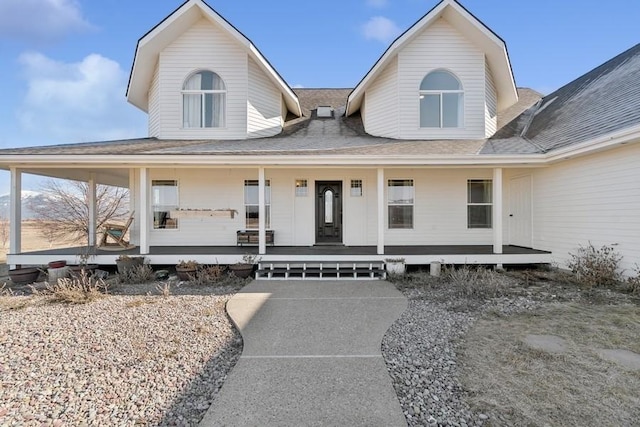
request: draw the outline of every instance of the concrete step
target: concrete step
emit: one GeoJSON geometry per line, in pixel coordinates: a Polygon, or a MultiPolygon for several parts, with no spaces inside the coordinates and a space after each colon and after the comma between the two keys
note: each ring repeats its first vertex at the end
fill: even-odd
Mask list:
{"type": "Polygon", "coordinates": [[[289,279],[294,280],[345,280],[349,279],[360,280],[378,280],[386,278],[386,274],[384,262],[378,261],[329,261],[325,262],[275,261],[273,262],[259,262],[256,274],[256,280],[285,280],[289,279]]]}

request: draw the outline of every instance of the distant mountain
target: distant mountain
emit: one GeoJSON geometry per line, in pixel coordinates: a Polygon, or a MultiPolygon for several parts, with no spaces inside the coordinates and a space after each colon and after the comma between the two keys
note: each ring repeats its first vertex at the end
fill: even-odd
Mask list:
{"type": "MultiPolygon", "coordinates": [[[[36,214],[27,206],[33,203],[37,205],[45,202],[46,198],[45,194],[36,191],[22,190],[22,220],[34,219],[36,214]]],[[[10,194],[0,195],[0,217],[9,219],[9,210],[10,194]]]]}

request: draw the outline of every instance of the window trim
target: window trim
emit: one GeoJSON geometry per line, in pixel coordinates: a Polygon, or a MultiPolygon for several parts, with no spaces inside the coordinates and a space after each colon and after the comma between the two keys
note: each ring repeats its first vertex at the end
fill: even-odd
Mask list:
{"type": "Polygon", "coordinates": [[[439,99],[439,111],[440,121],[439,126],[422,126],[422,104],[419,102],[419,127],[422,129],[464,129],[465,91],[462,82],[456,74],[446,69],[434,69],[426,74],[420,82],[419,91],[419,101],[425,97],[429,95],[438,95],[439,99]],[[457,80],[461,89],[457,90],[437,89],[424,90],[420,88],[425,79],[434,72],[443,72],[450,75],[457,80]],[[444,94],[455,94],[462,95],[459,97],[461,105],[458,106],[459,112],[458,125],[453,127],[444,127],[444,94]]]}
{"type": "Polygon", "coordinates": [[[295,179],[295,187],[294,194],[295,192],[295,197],[307,197],[308,195],[308,179],[295,179]]]}
{"type": "Polygon", "coordinates": [[[181,90],[182,120],[182,130],[189,130],[214,129],[226,129],[227,123],[227,93],[228,93],[226,81],[216,72],[208,69],[200,69],[191,73],[184,79],[181,90]],[[219,126],[214,126],[208,127],[203,125],[206,123],[206,108],[201,108],[201,118],[200,116],[201,125],[197,127],[195,126],[185,126],[184,113],[185,115],[185,95],[201,95],[201,105],[204,106],[206,102],[204,97],[208,94],[223,94],[223,123],[219,126]],[[217,76],[221,81],[225,89],[213,89],[209,90],[197,89],[186,89],[184,88],[187,82],[194,76],[203,72],[210,72],[217,76]]]}
{"type": "Polygon", "coordinates": [[[364,183],[362,179],[351,179],[350,182],[350,197],[360,197],[358,198],[364,197],[364,183]],[[354,195],[353,192],[354,189],[358,189],[360,190],[360,194],[354,195]],[[358,184],[360,185],[356,185],[354,188],[354,184],[358,184]]]}
{"type": "Polygon", "coordinates": [[[415,229],[415,193],[416,195],[415,180],[412,178],[388,178],[386,187],[387,191],[387,195],[386,199],[387,203],[387,229],[392,230],[411,230],[415,229]],[[389,191],[391,181],[411,181],[412,194],[411,203],[391,203],[389,199],[389,191]],[[404,227],[392,226],[391,221],[390,208],[393,206],[410,206],[412,214],[411,217],[411,227],[404,227]]]}
{"type": "MultiPolygon", "coordinates": [[[[246,189],[248,182],[255,182],[259,188],[259,180],[251,179],[245,179],[243,183],[243,194],[244,216],[245,221],[244,224],[245,230],[259,230],[259,224],[257,228],[247,227],[247,206],[258,207],[259,212],[259,198],[257,203],[253,204],[254,203],[247,204],[247,198],[246,189]]],[[[265,194],[265,208],[266,214],[265,223],[265,227],[267,230],[271,229],[271,195],[267,198],[265,194]]],[[[271,183],[269,179],[265,179],[265,193],[268,191],[271,192],[271,183]]]]}
{"type": "Polygon", "coordinates": [[[465,181],[467,182],[466,188],[467,196],[467,229],[472,230],[478,229],[479,230],[489,230],[493,229],[494,224],[493,211],[493,179],[489,178],[469,178],[465,181]],[[469,208],[473,206],[491,206],[491,211],[490,209],[491,214],[490,223],[488,227],[480,226],[472,226],[470,223],[469,208]],[[472,182],[484,182],[488,183],[491,189],[491,202],[487,202],[479,203],[470,201],[470,194],[469,187],[472,182]]]}
{"type": "MultiPolygon", "coordinates": [[[[151,213],[153,217],[153,221],[151,223],[151,230],[154,231],[170,232],[174,232],[179,230],[181,221],[177,218],[167,218],[175,220],[176,224],[176,228],[156,228],[155,223],[155,204],[152,199],[151,208],[151,213]]],[[[151,179],[151,197],[153,197],[153,183],[159,181],[171,181],[175,182],[176,194],[176,201],[179,202],[175,206],[176,210],[179,209],[180,193],[180,185],[178,179],[151,179]]],[[[158,212],[164,212],[163,210],[158,212]]]]}

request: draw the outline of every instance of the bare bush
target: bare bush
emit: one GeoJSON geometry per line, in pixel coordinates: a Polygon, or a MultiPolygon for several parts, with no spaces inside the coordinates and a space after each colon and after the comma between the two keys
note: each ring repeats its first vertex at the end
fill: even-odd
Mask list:
{"type": "Polygon", "coordinates": [[[166,298],[172,295],[171,294],[170,284],[166,282],[165,283],[159,284],[156,285],[156,289],[162,297],[166,298]]]}
{"type": "Polygon", "coordinates": [[[454,266],[445,269],[444,279],[448,282],[450,289],[456,296],[475,299],[495,298],[507,295],[510,282],[504,275],[493,270],[482,267],[473,267],[465,265],[458,268],[454,266]]]}
{"type": "Polygon", "coordinates": [[[136,265],[124,270],[123,272],[117,274],[117,282],[124,284],[135,284],[148,283],[155,280],[155,277],[153,269],[150,265],[146,264],[136,265]]]}
{"type": "Polygon", "coordinates": [[[627,278],[627,289],[630,293],[638,295],[640,295],[640,266],[636,263],[634,270],[634,276],[631,276],[627,278]]]}
{"type": "Polygon", "coordinates": [[[198,267],[194,276],[190,276],[191,278],[190,283],[195,285],[204,286],[213,284],[217,283],[221,281],[224,275],[224,268],[218,265],[203,265],[198,267]]]}
{"type": "Polygon", "coordinates": [[[571,259],[567,264],[569,268],[574,274],[574,280],[579,284],[588,288],[603,286],[610,286],[615,285],[620,282],[622,276],[619,267],[622,256],[615,251],[613,245],[603,245],[599,250],[590,243],[586,246],[579,246],[575,254],[569,253],[571,259]]]}
{"type": "Polygon", "coordinates": [[[47,284],[44,291],[38,292],[47,296],[53,302],[59,302],[71,304],[81,304],[91,302],[104,297],[107,292],[108,287],[104,280],[94,278],[88,275],[85,270],[81,270],[81,274],[72,276],[71,278],[64,278],[58,279],[57,283],[53,284],[47,284]]]}

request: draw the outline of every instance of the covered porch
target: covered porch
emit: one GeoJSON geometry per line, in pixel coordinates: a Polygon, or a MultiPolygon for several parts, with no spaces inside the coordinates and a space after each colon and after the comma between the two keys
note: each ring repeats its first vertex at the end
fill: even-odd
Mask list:
{"type": "Polygon", "coordinates": [[[266,166],[260,163],[216,164],[156,164],[140,167],[112,164],[76,165],[72,168],[27,166],[11,168],[11,219],[9,265],[45,264],[58,258],[77,264],[78,257],[89,252],[92,262],[105,265],[113,264],[119,255],[144,255],[151,264],[170,265],[189,258],[205,264],[230,264],[238,262],[246,252],[258,255],[262,261],[383,261],[388,258],[404,258],[407,265],[427,265],[435,261],[447,264],[534,264],[552,262],[551,253],[532,248],[531,182],[526,169],[488,164],[451,167],[442,165],[376,166],[359,164],[342,157],[335,165],[313,164],[311,159],[297,159],[290,165],[283,164],[266,166]],[[46,176],[81,180],[89,183],[89,237],[87,246],[29,252],[21,251],[20,208],[21,176],[24,172],[46,176]],[[129,188],[134,221],[130,230],[132,248],[116,251],[100,248],[96,217],[96,184],[116,185],[129,188]],[[237,233],[250,228],[256,245],[236,246],[237,233]],[[480,213],[480,224],[472,223],[471,212],[480,213]],[[473,189],[480,189],[481,200],[474,199],[473,189]]]}

